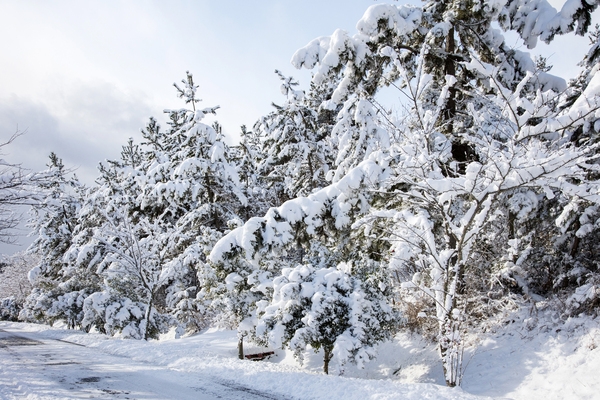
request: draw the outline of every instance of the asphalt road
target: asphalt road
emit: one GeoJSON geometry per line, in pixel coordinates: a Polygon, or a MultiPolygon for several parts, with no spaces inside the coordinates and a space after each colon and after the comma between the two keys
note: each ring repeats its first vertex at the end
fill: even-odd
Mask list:
{"type": "Polygon", "coordinates": [[[180,399],[210,400],[215,399],[278,400],[282,399],[267,393],[262,393],[239,385],[234,382],[209,378],[134,361],[128,358],[105,354],[96,349],[65,341],[42,339],[31,333],[12,332],[0,329],[0,399],[180,399]]]}

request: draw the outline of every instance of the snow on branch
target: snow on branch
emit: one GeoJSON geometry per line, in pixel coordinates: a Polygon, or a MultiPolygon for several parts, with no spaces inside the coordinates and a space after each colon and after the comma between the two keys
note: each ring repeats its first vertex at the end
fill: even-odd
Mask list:
{"type": "Polygon", "coordinates": [[[355,198],[357,190],[363,186],[374,185],[384,177],[385,165],[379,159],[375,156],[363,162],[353,169],[341,180],[306,197],[301,197],[287,201],[279,207],[271,208],[264,217],[258,217],[252,218],[241,227],[235,229],[218,241],[211,252],[209,258],[214,264],[223,260],[231,253],[237,253],[243,251],[247,260],[252,260],[261,246],[278,247],[290,242],[293,238],[298,223],[309,234],[314,234],[323,223],[323,219],[327,213],[332,215],[335,221],[335,226],[340,229],[350,223],[348,213],[355,198]]]}

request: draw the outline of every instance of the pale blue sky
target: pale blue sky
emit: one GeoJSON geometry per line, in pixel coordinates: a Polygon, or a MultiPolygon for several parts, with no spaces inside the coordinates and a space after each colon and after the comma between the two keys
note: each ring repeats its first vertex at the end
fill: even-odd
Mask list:
{"type": "MultiPolygon", "coordinates": [[[[242,124],[252,126],[257,119],[271,110],[271,102],[282,102],[278,79],[273,72],[276,68],[308,85],[310,72],[295,70],[289,62],[294,52],[316,37],[331,34],[339,27],[355,34],[355,24],[374,0],[230,1],[139,1],[135,0],[71,1],[0,1],[0,139],[9,137],[16,129],[27,130],[27,134],[5,149],[7,159],[35,170],[43,168],[51,150],[63,158],[66,166],[78,168],[77,175],[90,184],[97,175],[97,162],[118,157],[121,147],[129,137],[139,138],[139,131],[151,116],[162,118],[162,109],[183,107],[171,84],[184,78],[186,69],[194,74],[204,106],[220,106],[217,117],[227,134],[234,138],[242,124]]],[[[555,69],[551,72],[571,78],[576,72],[575,65],[587,50],[587,39],[559,38],[551,49],[540,48],[539,52],[548,56],[555,69]]],[[[525,50],[516,39],[515,46],[525,50]]]]}

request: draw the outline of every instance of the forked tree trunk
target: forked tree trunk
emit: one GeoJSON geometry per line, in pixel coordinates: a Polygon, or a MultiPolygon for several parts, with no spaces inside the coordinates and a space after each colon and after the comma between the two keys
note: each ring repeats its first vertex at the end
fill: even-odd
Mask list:
{"type": "Polygon", "coordinates": [[[460,321],[456,321],[449,314],[441,324],[440,329],[440,335],[439,346],[446,385],[450,387],[460,386],[462,375],[463,351],[463,343],[460,328],[460,321]]]}

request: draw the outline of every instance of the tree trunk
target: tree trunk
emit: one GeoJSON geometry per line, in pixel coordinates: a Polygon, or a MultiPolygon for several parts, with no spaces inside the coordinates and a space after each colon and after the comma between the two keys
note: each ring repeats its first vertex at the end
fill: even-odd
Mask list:
{"type": "Polygon", "coordinates": [[[461,261],[459,256],[461,249],[459,242],[454,236],[450,236],[449,247],[455,250],[455,254],[450,259],[446,267],[446,276],[443,289],[443,303],[437,305],[438,309],[438,316],[442,315],[439,325],[439,335],[438,340],[446,384],[450,387],[459,386],[462,372],[462,366],[463,344],[460,329],[460,324],[462,317],[458,305],[458,296],[464,292],[464,266],[461,261]]]}
{"type": "Polygon", "coordinates": [[[328,346],[323,346],[324,352],[324,363],[323,370],[325,374],[328,374],[329,370],[329,363],[333,356],[332,354],[333,346],[327,345],[328,346]]]}
{"type": "Polygon", "coordinates": [[[241,360],[245,359],[244,358],[243,337],[244,336],[240,336],[238,339],[238,358],[241,360]]]}
{"type": "Polygon", "coordinates": [[[446,314],[440,325],[440,331],[439,346],[446,385],[450,387],[460,386],[462,375],[463,351],[463,343],[460,331],[460,321],[455,319],[450,315],[446,314]]]}
{"type": "MultiPolygon", "coordinates": [[[[572,258],[576,256],[579,249],[580,239],[575,233],[574,235],[569,254],[572,258]]],[[[576,233],[579,229],[580,227],[580,223],[579,219],[576,219],[574,225],[574,230],[572,230],[576,233]]]]}
{"type": "MultiPolygon", "coordinates": [[[[509,211],[508,214],[508,238],[511,239],[515,239],[516,233],[515,225],[516,223],[516,216],[514,212],[509,211]]],[[[513,262],[515,261],[517,260],[513,260],[513,262]]]]}
{"type": "Polygon", "coordinates": [[[148,339],[150,327],[150,320],[151,312],[153,304],[154,297],[154,293],[151,292],[149,301],[145,315],[146,325],[143,339],[147,341],[148,339]]]}
{"type": "MultiPolygon", "coordinates": [[[[446,124],[446,130],[449,135],[453,135],[453,120],[456,114],[456,87],[451,87],[448,91],[448,97],[443,112],[442,111],[443,120],[446,124]]],[[[456,77],[456,68],[455,61],[452,57],[455,51],[455,40],[454,36],[455,32],[453,27],[449,30],[446,42],[446,56],[444,70],[445,75],[456,77]]]]}

